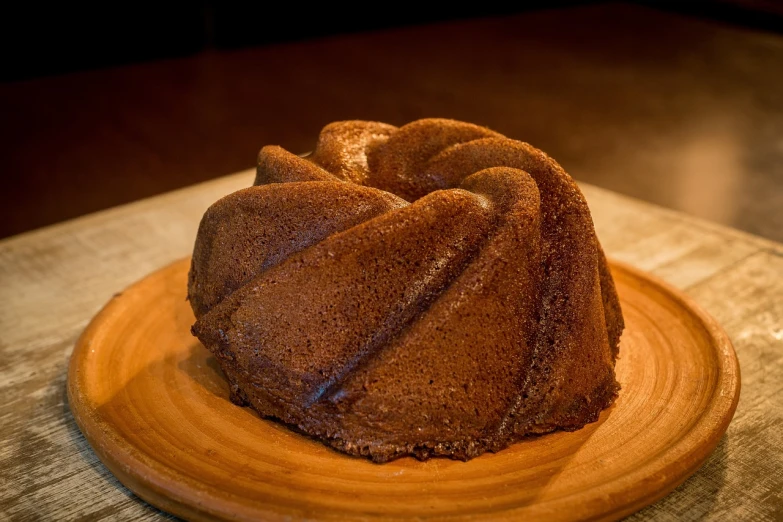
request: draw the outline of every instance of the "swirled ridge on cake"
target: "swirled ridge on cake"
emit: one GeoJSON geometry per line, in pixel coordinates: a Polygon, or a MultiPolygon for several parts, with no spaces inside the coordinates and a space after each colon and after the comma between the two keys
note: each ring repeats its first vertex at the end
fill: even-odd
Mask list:
{"type": "Polygon", "coordinates": [[[222,198],[208,209],[200,224],[189,276],[188,295],[197,320],[192,331],[215,356],[230,383],[233,401],[280,420],[344,452],[381,462],[405,455],[426,458],[437,455],[466,459],[501,449],[528,435],[582,428],[613,402],[618,390],[613,370],[623,323],[617,295],[585,201],[576,184],[558,164],[538,149],[476,125],[444,119],[422,119],[398,128],[378,122],[351,121],[331,123],[322,130],[313,154],[305,159],[272,145],[260,150],[255,185],[222,198]]]}

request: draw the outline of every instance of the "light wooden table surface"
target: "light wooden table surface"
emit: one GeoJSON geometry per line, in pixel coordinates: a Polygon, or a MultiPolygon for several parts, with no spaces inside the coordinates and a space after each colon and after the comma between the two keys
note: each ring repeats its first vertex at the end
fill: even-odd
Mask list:
{"type": "MultiPolygon", "coordinates": [[[[66,369],[74,343],[88,322],[112,295],[152,271],[191,252],[198,222],[205,209],[219,197],[251,184],[251,170],[0,241],[0,519],[22,520],[107,519],[155,520],[167,515],[144,503],[117,482],[96,457],[74,423],[66,399],[66,369]]],[[[649,271],[687,292],[721,323],[734,343],[742,369],[742,392],[735,418],[714,454],[697,473],[666,498],[629,518],[633,520],[783,520],[783,265],[783,246],[588,185],[583,185],[600,238],[608,255],[649,271]]]]}

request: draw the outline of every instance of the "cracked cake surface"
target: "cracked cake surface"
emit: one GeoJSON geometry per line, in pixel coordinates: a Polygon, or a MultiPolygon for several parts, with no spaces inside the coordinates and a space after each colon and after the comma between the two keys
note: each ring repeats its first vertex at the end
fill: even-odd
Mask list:
{"type": "Polygon", "coordinates": [[[198,231],[188,281],[188,296],[196,318],[192,331],[215,356],[229,382],[233,401],[283,422],[343,452],[382,462],[402,456],[472,458],[486,451],[497,451],[529,435],[582,428],[613,402],[619,389],[613,373],[623,321],[617,294],[586,203],[574,180],[552,159],[534,147],[474,124],[442,119],[422,119],[397,128],[380,122],[348,121],[331,123],[320,132],[314,152],[305,159],[274,145],[260,149],[255,184],[217,201],[205,213],[198,231]]]}

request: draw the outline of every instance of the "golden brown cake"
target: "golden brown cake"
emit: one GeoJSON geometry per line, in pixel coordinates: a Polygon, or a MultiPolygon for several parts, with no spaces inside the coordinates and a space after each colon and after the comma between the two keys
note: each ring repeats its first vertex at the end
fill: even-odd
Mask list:
{"type": "Polygon", "coordinates": [[[275,418],[342,451],[381,462],[409,454],[421,458],[441,455],[464,459],[499,450],[528,435],[582,428],[613,402],[619,389],[613,372],[623,321],[616,292],[583,195],[571,177],[552,159],[533,147],[471,123],[425,118],[398,128],[378,122],[351,121],[332,123],[322,130],[313,154],[305,159],[272,145],[260,150],[255,185],[223,198],[208,209],[199,227],[189,278],[189,298],[196,317],[192,331],[215,356],[230,383],[233,402],[252,406],[262,416],[275,418]]]}

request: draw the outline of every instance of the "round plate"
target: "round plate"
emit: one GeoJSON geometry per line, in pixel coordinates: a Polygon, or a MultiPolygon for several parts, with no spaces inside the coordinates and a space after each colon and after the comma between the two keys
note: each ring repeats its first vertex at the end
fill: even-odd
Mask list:
{"type": "Polygon", "coordinates": [[[520,442],[496,454],[486,454],[467,463],[440,458],[422,462],[408,457],[384,464],[346,456],[228,401],[229,389],[213,357],[189,332],[194,319],[186,298],[187,258],[155,272],[113,298],[88,326],[78,343],[70,363],[68,383],[69,401],[78,425],[102,461],[120,481],[145,500],[169,512],[191,519],[292,519],[346,520],[379,518],[553,520],[580,518],[617,519],[661,498],[698,469],[719,442],[735,411],[740,389],[739,365],[729,340],[719,326],[684,295],[641,272],[613,262],[612,267],[626,322],[616,371],[622,389],[615,405],[601,413],[600,420],[574,433],[559,432],[520,442]]]}

